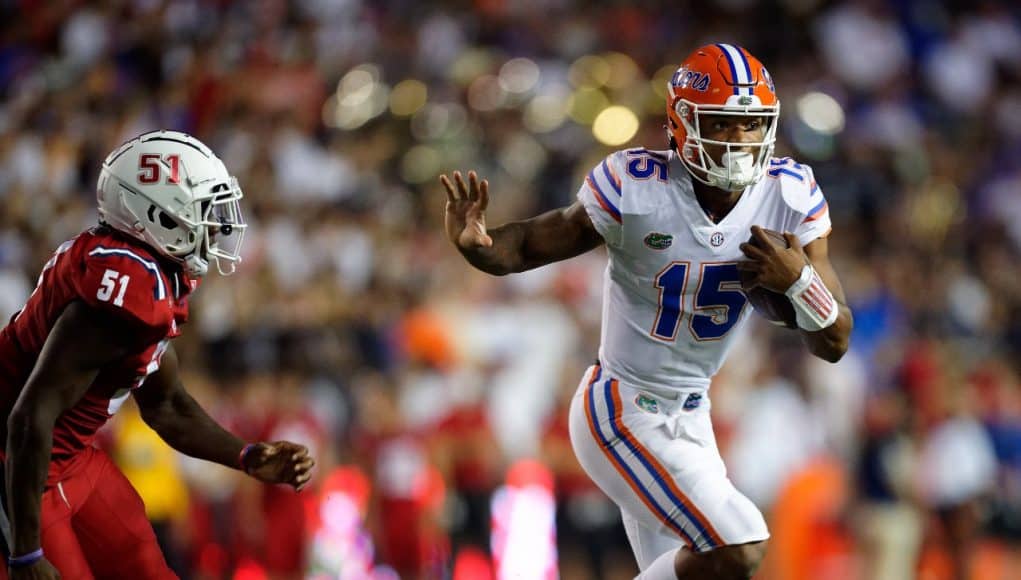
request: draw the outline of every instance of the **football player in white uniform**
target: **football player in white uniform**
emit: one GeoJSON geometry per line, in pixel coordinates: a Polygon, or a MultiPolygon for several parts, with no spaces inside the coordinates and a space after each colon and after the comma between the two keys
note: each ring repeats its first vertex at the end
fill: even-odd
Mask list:
{"type": "Polygon", "coordinates": [[[794,307],[798,328],[813,355],[835,362],[845,353],[853,321],[841,285],[827,258],[828,206],[810,168],[787,158],[772,158],[780,104],[766,68],[744,48],[716,43],[697,49],[682,63],[670,81],[667,109],[670,150],[634,149],[614,152],[589,172],[573,205],[488,230],[485,220],[489,184],[470,171],[466,182],[458,172],[439,178],[447,191],[445,226],[448,237],[473,267],[499,276],[573,257],[605,243],[610,257],[605,274],[601,344],[598,362],[586,371],[572,404],[570,422],[572,445],[586,472],[621,508],[628,537],[644,579],[750,578],[761,561],[769,534],[762,514],[728,479],[711,427],[708,388],[735,337],[734,329],[750,315],[740,279],[743,270],[754,285],[787,295],[794,307]],[[784,232],[788,248],[767,237],[763,228],[784,232]],[[746,243],[750,233],[759,243],[746,243]]]}

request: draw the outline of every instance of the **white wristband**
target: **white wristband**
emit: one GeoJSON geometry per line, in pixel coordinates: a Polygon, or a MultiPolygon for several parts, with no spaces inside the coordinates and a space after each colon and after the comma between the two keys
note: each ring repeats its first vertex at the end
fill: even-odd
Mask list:
{"type": "Polygon", "coordinates": [[[818,331],[828,327],[836,321],[839,313],[838,304],[819,276],[811,265],[805,265],[799,278],[786,290],[785,294],[790,300],[794,308],[798,327],[808,331],[818,331]]]}

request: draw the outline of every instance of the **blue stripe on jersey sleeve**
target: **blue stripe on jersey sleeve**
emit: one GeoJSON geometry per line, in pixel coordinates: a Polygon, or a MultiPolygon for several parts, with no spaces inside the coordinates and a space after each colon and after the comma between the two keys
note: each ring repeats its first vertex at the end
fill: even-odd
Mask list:
{"type": "Polygon", "coordinates": [[[607,160],[604,160],[601,165],[605,176],[614,190],[620,197],[622,194],[621,186],[617,182],[612,173],[608,165],[607,160]]]}
{"type": "Polygon", "coordinates": [[[827,202],[826,202],[825,198],[821,201],[815,206],[810,210],[808,211],[806,215],[811,216],[813,215],[825,206],[827,202]]]}
{"type": "Polygon", "coordinates": [[[805,178],[803,175],[793,170],[786,167],[777,167],[779,168],[772,169],[767,172],[770,176],[774,177],[778,177],[782,174],[790,176],[795,178],[799,181],[803,182],[805,178]]]}

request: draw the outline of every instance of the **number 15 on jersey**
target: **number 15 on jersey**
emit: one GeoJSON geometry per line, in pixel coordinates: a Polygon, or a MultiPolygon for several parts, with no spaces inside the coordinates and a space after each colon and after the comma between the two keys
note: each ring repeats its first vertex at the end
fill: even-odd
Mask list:
{"type": "Polygon", "coordinates": [[[700,341],[721,339],[737,323],[747,300],[741,288],[739,271],[735,262],[711,263],[702,263],[696,289],[691,298],[692,305],[685,305],[686,292],[690,262],[672,262],[657,274],[654,284],[659,290],[659,306],[657,316],[650,334],[656,338],[668,341],[675,341],[685,307],[690,308],[689,329],[693,337],[700,341]]]}

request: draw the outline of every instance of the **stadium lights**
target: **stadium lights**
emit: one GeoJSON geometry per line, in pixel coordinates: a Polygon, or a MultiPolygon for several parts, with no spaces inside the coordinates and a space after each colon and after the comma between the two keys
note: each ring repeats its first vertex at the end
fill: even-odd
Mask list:
{"type": "Polygon", "coordinates": [[[567,117],[568,103],[566,98],[558,95],[539,95],[530,101],[524,110],[523,123],[527,129],[535,133],[544,133],[552,131],[562,126],[567,117]]]}
{"type": "Polygon", "coordinates": [[[601,57],[594,55],[586,55],[578,59],[570,66],[568,74],[568,79],[573,86],[584,89],[597,89],[604,86],[609,79],[611,74],[610,65],[606,60],[601,57]]]}
{"type": "Polygon", "coordinates": [[[827,136],[835,135],[843,131],[845,124],[845,115],[843,109],[836,99],[827,94],[820,92],[810,92],[801,96],[796,103],[797,114],[801,121],[812,130],[827,136]]]}
{"type": "Polygon", "coordinates": [[[592,88],[581,88],[573,93],[568,100],[568,110],[570,116],[576,123],[586,125],[593,123],[599,113],[609,106],[609,101],[602,91],[592,88]]]}
{"type": "Polygon", "coordinates": [[[537,84],[541,75],[538,65],[532,60],[525,58],[515,58],[506,62],[501,68],[499,74],[499,83],[501,88],[508,93],[522,94],[531,91],[537,84]]]}
{"type": "Polygon", "coordinates": [[[325,102],[323,110],[323,121],[329,126],[349,130],[357,128],[386,111],[389,100],[390,88],[380,81],[380,68],[373,64],[363,64],[352,69],[342,77],[334,95],[325,102]]]}
{"type": "Polygon", "coordinates": [[[599,142],[605,145],[618,146],[628,142],[635,136],[639,128],[639,119],[633,111],[623,106],[611,106],[599,113],[594,122],[592,130],[595,137],[599,142]]]}
{"type": "Polygon", "coordinates": [[[400,117],[409,117],[415,114],[426,104],[428,97],[428,87],[422,82],[415,79],[406,79],[394,86],[390,93],[389,105],[391,113],[395,116],[400,117]]]}

